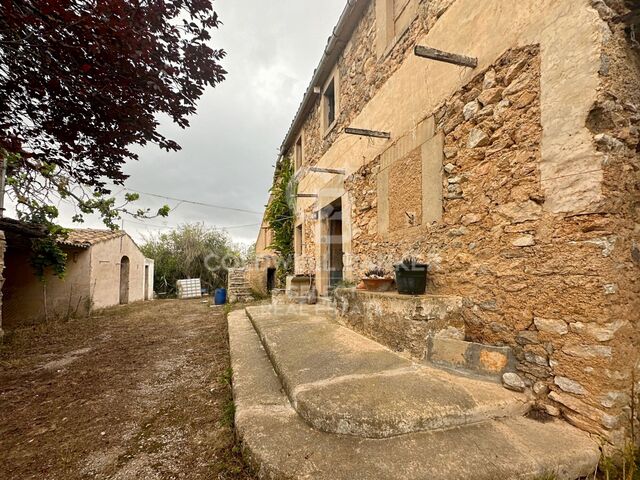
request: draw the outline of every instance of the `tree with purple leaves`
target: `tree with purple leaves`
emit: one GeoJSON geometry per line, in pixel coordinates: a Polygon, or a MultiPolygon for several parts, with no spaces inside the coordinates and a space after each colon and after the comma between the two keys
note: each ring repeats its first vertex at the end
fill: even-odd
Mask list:
{"type": "Polygon", "coordinates": [[[78,208],[74,221],[81,222],[86,214],[97,213],[111,229],[124,211],[137,216],[168,215],[168,206],[154,212],[129,208],[138,196],[131,193],[119,206],[111,195],[111,187],[123,184],[127,177],[123,171],[124,163],[138,158],[130,149],[134,145],[154,144],[168,151],[177,151],[181,146],[159,132],[159,116],[167,117],[182,128],[189,127],[188,117],[196,113],[196,104],[207,86],[213,87],[224,80],[226,73],[220,63],[226,52],[211,47],[211,32],[221,24],[210,0],[36,0],[14,1],[3,0],[0,4],[0,157],[6,169],[7,193],[16,205],[21,219],[54,227],[58,213],[56,206],[60,199],[70,200],[78,208]]]}

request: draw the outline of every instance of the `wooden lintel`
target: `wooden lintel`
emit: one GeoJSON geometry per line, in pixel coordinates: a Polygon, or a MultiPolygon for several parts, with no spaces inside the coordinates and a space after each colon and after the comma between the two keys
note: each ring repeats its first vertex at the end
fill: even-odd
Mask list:
{"type": "Polygon", "coordinates": [[[309,167],[309,171],[311,172],[318,173],[326,173],[339,175],[343,175],[346,173],[345,170],[341,169],[324,168],[318,167],[309,167]]]}
{"type": "Polygon", "coordinates": [[[348,134],[378,138],[389,139],[391,138],[391,134],[388,132],[384,132],[364,129],[350,128],[345,128],[344,133],[348,134]]]}
{"type": "Polygon", "coordinates": [[[318,194],[310,194],[300,193],[296,195],[298,196],[296,197],[301,198],[318,198],[318,194]]]}
{"type": "Polygon", "coordinates": [[[443,62],[457,65],[472,68],[476,68],[478,65],[478,59],[473,57],[450,53],[442,51],[429,47],[417,45],[414,51],[415,55],[421,57],[443,62]]]}

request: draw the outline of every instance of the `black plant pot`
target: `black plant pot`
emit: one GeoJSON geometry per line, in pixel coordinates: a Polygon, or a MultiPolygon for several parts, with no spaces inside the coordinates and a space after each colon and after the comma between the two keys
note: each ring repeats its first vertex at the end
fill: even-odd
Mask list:
{"type": "Polygon", "coordinates": [[[426,293],[428,264],[414,264],[409,266],[404,264],[395,265],[396,282],[398,291],[400,294],[411,295],[422,295],[426,293]]]}

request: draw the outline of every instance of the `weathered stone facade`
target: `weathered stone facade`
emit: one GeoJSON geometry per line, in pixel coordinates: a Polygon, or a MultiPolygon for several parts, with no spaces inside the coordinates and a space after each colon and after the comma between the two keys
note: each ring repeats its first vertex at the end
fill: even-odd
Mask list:
{"type": "Polygon", "coordinates": [[[416,17],[406,32],[380,54],[377,0],[370,3],[337,61],[340,107],[335,126],[323,132],[321,101],[319,97],[301,129],[305,164],[346,170],[343,178],[300,171],[300,191],[318,194],[318,200],[300,200],[297,210],[305,234],[297,273],[315,273],[322,294],[328,286],[323,278],[326,236],[321,210],[336,198],[342,198],[344,276],[356,282],[372,265],[389,270],[405,256],[414,256],[429,264],[430,293],[463,298],[466,341],[513,348],[522,382],[536,393],[540,408],[619,444],[630,429],[628,415],[638,353],[640,298],[640,213],[638,206],[640,159],[640,56],[623,25],[613,20],[622,10],[621,2],[471,1],[417,2],[416,17]],[[479,57],[478,69],[466,69],[415,58],[411,50],[416,43],[479,57]],[[391,132],[391,140],[347,136],[342,131],[347,126],[391,132]]]}

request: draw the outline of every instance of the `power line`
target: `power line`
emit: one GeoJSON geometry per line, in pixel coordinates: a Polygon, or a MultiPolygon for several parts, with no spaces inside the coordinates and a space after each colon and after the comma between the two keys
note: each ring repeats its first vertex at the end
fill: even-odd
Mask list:
{"type": "Polygon", "coordinates": [[[264,212],[259,212],[250,210],[231,207],[212,204],[205,203],[201,202],[182,199],[156,194],[144,192],[126,188],[125,190],[130,192],[162,199],[180,202],[195,205],[218,209],[238,212],[259,215],[263,215],[264,212]]]}
{"type": "MultiPolygon", "coordinates": [[[[171,229],[178,228],[178,226],[166,225],[160,225],[123,219],[123,223],[130,223],[142,226],[164,229],[171,229]]],[[[210,227],[216,230],[223,230],[238,229],[254,227],[262,225],[260,222],[255,224],[242,225],[224,226],[212,226],[210,227]]]]}

